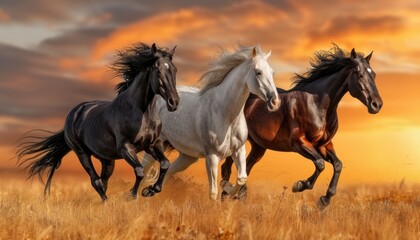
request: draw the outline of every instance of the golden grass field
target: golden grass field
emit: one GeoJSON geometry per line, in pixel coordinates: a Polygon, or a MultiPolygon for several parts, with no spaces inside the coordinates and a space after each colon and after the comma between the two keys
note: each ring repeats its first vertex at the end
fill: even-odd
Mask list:
{"type": "Polygon", "coordinates": [[[172,180],[166,185],[162,193],[152,198],[139,197],[138,200],[128,200],[126,194],[132,185],[132,181],[116,177],[110,179],[108,193],[109,201],[104,205],[91,186],[87,176],[77,175],[64,175],[60,172],[61,177],[56,177],[53,182],[50,198],[43,199],[43,187],[36,179],[32,182],[16,176],[0,175],[0,239],[420,239],[420,186],[407,186],[403,183],[393,186],[363,186],[341,187],[328,208],[322,212],[315,207],[316,200],[325,189],[321,184],[312,191],[296,194],[281,186],[269,186],[262,180],[250,181],[248,200],[245,204],[234,201],[216,202],[209,200],[207,182],[190,181],[184,174],[172,180]]]}

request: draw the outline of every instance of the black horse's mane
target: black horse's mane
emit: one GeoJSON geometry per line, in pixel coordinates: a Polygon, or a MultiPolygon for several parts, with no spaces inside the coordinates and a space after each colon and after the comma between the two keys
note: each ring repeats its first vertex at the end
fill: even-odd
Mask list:
{"type": "Polygon", "coordinates": [[[148,71],[148,68],[153,65],[157,58],[162,57],[167,57],[172,60],[172,56],[166,48],[157,48],[156,54],[154,54],[151,47],[146,44],[142,43],[137,43],[123,50],[117,52],[118,59],[110,66],[115,72],[114,77],[118,76],[122,77],[125,81],[121,82],[115,86],[115,89],[119,95],[128,88],[135,78],[140,72],[148,71]]]}
{"type": "MultiPolygon", "coordinates": [[[[350,58],[348,53],[340,48],[335,44],[333,44],[333,48],[328,51],[324,50],[319,51],[315,52],[315,56],[311,59],[310,63],[311,67],[307,72],[302,75],[296,74],[292,79],[294,88],[302,87],[308,83],[315,81],[321,78],[335,73],[341,70],[345,67],[355,67],[356,63],[350,58]]],[[[356,53],[360,56],[364,56],[360,53],[356,53]]]]}

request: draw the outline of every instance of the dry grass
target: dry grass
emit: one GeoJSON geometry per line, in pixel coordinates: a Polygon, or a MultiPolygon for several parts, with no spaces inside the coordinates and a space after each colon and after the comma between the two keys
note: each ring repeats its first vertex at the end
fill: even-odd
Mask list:
{"type": "Polygon", "coordinates": [[[327,211],[319,212],[314,203],[322,192],[314,191],[294,194],[287,188],[283,193],[283,188],[265,186],[263,182],[251,184],[249,198],[246,204],[230,201],[221,203],[208,200],[207,185],[178,180],[169,183],[160,195],[148,199],[140,197],[137,201],[127,200],[125,194],[133,183],[111,178],[108,194],[110,200],[104,205],[89,184],[86,178],[80,180],[76,177],[58,180],[53,183],[51,195],[46,201],[42,195],[42,186],[36,182],[32,183],[21,180],[12,180],[8,177],[0,177],[0,239],[420,239],[420,188],[414,187],[395,186],[340,188],[327,211]]]}

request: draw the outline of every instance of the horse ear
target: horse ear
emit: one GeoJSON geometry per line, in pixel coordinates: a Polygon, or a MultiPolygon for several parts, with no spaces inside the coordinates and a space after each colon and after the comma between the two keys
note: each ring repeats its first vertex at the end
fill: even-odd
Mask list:
{"type": "Polygon", "coordinates": [[[268,59],[271,55],[272,51],[271,50],[266,54],[265,59],[265,60],[269,60],[268,59]]]}
{"type": "Polygon", "coordinates": [[[373,53],[373,51],[364,59],[369,63],[373,53]]]}
{"type": "Polygon", "coordinates": [[[169,54],[172,55],[175,53],[175,48],[176,50],[177,45],[175,45],[172,50],[169,51],[169,54]]]}
{"type": "Polygon", "coordinates": [[[255,46],[252,51],[252,57],[255,58],[257,54],[257,50],[255,46]]]}
{"type": "Polygon", "coordinates": [[[153,43],[151,47],[151,50],[153,54],[156,54],[157,52],[157,48],[155,43],[153,43]]]}
{"type": "Polygon", "coordinates": [[[354,48],[351,50],[351,59],[354,60],[357,58],[357,54],[354,48]]]}

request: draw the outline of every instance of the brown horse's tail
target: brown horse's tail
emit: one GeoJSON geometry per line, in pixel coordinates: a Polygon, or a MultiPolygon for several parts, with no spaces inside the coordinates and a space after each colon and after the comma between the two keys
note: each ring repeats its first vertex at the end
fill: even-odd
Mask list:
{"type": "Polygon", "coordinates": [[[29,162],[25,169],[29,168],[29,179],[37,175],[43,184],[44,182],[42,177],[47,169],[49,169],[47,181],[44,190],[44,195],[49,194],[50,190],[51,181],[55,171],[60,166],[62,159],[71,149],[66,143],[63,130],[55,134],[42,130],[37,130],[51,134],[49,137],[42,137],[30,136],[28,135],[22,138],[22,142],[19,146],[17,153],[18,164],[20,162],[19,166],[27,162],[29,162]]]}

